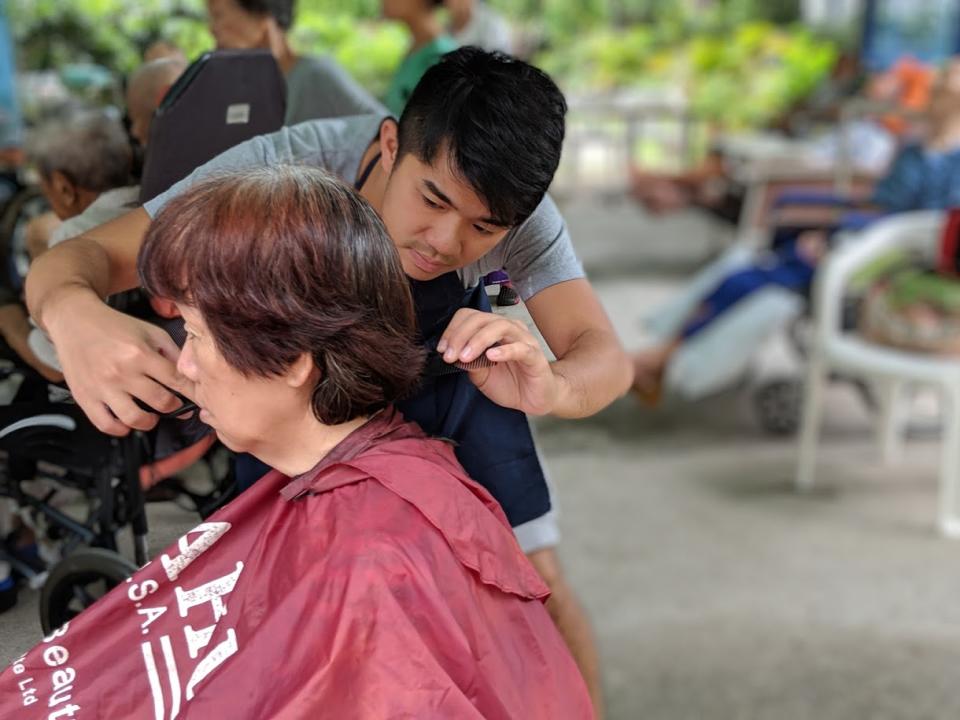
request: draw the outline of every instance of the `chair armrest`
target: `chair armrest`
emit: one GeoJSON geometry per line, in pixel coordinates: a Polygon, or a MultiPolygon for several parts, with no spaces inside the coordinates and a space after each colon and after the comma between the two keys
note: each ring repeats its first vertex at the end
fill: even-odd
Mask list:
{"type": "Polygon", "coordinates": [[[893,215],[875,222],[853,239],[830,253],[816,274],[813,292],[816,342],[822,347],[830,338],[842,332],[841,317],[844,292],[852,276],[861,268],[886,251],[894,249],[905,249],[924,257],[931,257],[935,254],[945,216],[942,211],[920,211],[893,215]]]}

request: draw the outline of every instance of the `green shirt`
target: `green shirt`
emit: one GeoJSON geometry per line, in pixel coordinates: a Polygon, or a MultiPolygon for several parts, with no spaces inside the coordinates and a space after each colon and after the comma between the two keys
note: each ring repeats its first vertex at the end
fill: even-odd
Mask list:
{"type": "Polygon", "coordinates": [[[454,50],[458,47],[457,42],[448,35],[444,34],[409,54],[403,61],[394,75],[384,99],[386,106],[396,117],[400,116],[411,94],[424,73],[433,65],[438,62],[443,55],[454,50]]]}

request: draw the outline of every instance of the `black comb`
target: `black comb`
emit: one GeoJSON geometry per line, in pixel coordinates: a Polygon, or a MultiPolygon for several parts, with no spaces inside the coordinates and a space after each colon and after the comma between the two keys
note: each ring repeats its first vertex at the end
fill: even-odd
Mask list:
{"type": "Polygon", "coordinates": [[[447,363],[440,354],[435,351],[430,351],[427,356],[424,371],[424,375],[435,377],[470,371],[493,366],[495,363],[483,355],[469,362],[464,362],[458,361],[451,363],[447,363]]]}

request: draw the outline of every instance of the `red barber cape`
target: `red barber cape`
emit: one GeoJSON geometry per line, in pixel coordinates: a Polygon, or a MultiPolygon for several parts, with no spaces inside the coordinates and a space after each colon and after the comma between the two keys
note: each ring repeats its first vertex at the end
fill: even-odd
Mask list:
{"type": "Polygon", "coordinates": [[[348,437],[315,470],[292,480],[274,471],[225,508],[183,536],[129,580],[17,660],[0,675],[0,718],[145,718],[149,719],[398,718],[588,718],[593,716],[584,683],[542,603],[548,591],[515,542],[502,511],[487,492],[464,475],[450,448],[387,410],[348,437]]]}

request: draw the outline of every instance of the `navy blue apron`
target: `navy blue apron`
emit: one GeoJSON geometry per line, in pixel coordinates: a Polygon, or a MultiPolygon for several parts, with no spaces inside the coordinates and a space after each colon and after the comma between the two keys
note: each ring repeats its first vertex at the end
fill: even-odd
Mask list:
{"type": "MultiPolygon", "coordinates": [[[[550,501],[545,478],[535,448],[528,420],[524,413],[497,405],[481,393],[464,372],[423,378],[419,391],[412,397],[396,404],[407,420],[416,421],[428,435],[454,441],[456,456],[472,479],[484,486],[500,503],[513,527],[539,517],[550,509],[550,501]]],[[[424,282],[411,280],[420,336],[427,346],[433,349],[457,309],[468,308],[489,312],[491,308],[483,285],[465,291],[455,271],[434,280],[424,282]]]]}

